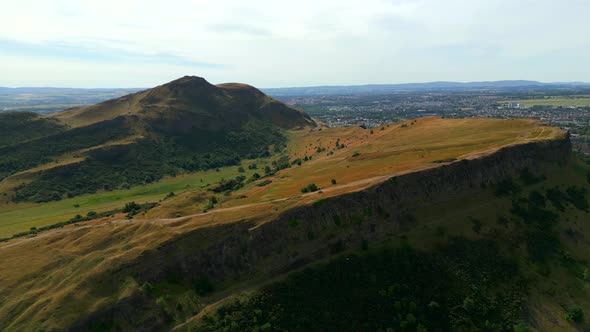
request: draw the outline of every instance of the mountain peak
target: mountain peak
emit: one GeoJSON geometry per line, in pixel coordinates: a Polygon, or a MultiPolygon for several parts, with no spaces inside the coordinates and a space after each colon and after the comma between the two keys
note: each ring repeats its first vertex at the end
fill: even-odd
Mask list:
{"type": "Polygon", "coordinates": [[[208,87],[213,85],[203,78],[198,76],[184,76],[180,78],[179,78],[168,83],[164,84],[164,86],[171,87],[195,87],[206,86],[208,87]]]}
{"type": "Polygon", "coordinates": [[[81,126],[112,119],[121,116],[135,115],[151,123],[155,127],[169,126],[165,130],[171,134],[185,132],[198,128],[202,130],[218,130],[239,127],[250,119],[268,122],[280,127],[287,129],[299,127],[315,126],[315,122],[305,113],[270,97],[251,85],[240,83],[229,83],[213,85],[203,78],[196,76],[184,76],[175,80],[150,89],[94,105],[70,109],[53,114],[49,117],[58,119],[71,126],[81,126]]]}

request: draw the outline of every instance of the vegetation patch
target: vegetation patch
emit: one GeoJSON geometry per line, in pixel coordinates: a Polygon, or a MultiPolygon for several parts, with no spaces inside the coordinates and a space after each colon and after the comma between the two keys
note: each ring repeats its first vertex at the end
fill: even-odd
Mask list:
{"type": "Polygon", "coordinates": [[[348,255],[326,264],[307,269],[293,274],[284,281],[276,282],[257,291],[250,296],[239,298],[218,308],[214,313],[207,315],[193,327],[193,331],[313,331],[329,330],[346,331],[380,331],[393,330],[409,331],[486,330],[511,331],[520,321],[526,284],[519,276],[518,267],[502,255],[493,243],[485,241],[474,242],[462,239],[455,239],[436,253],[426,253],[408,247],[370,251],[366,241],[361,246],[369,252],[363,255],[348,255]]]}
{"type": "Polygon", "coordinates": [[[320,190],[320,189],[315,183],[311,183],[301,189],[302,194],[303,193],[314,192],[320,190]]]}

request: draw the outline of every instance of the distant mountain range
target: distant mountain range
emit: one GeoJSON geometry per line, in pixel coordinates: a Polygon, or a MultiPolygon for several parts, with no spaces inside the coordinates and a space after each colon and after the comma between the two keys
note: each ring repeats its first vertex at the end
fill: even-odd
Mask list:
{"type": "MultiPolygon", "coordinates": [[[[582,82],[544,82],[528,80],[501,80],[499,81],[459,82],[445,81],[439,81],[420,83],[380,84],[329,86],[284,87],[282,88],[262,88],[261,91],[272,96],[314,95],[355,94],[369,93],[368,94],[396,91],[413,90],[446,90],[492,88],[550,87],[553,86],[575,86],[579,85],[588,86],[590,83],[582,82]]],[[[112,93],[120,92],[131,93],[147,89],[145,88],[66,88],[44,87],[20,87],[14,88],[4,87],[0,87],[0,94],[37,94],[48,93],[52,94],[61,93],[89,93],[93,92],[112,93]]]]}
{"type": "MultiPolygon", "coordinates": [[[[422,91],[471,91],[481,89],[489,89],[508,90],[538,88],[557,88],[565,86],[577,86],[590,87],[590,83],[580,82],[543,82],[527,80],[502,80],[500,81],[461,82],[440,81],[421,83],[383,84],[376,84],[341,86],[319,86],[272,88],[261,89],[264,94],[274,97],[337,95],[382,94],[399,92],[422,91]]],[[[115,98],[128,94],[145,90],[147,88],[109,88],[89,89],[42,87],[22,87],[14,88],[0,87],[0,111],[17,110],[35,111],[41,113],[50,113],[60,109],[50,106],[58,104],[64,106],[61,109],[82,105],[88,105],[115,98]],[[28,95],[27,99],[12,97],[17,96],[28,95]]]]}
{"type": "Polygon", "coordinates": [[[67,93],[67,94],[79,92],[81,93],[96,92],[108,93],[119,92],[123,92],[127,93],[140,91],[145,89],[143,88],[93,88],[89,89],[79,88],[66,88],[44,87],[20,87],[14,88],[4,87],[0,87],[0,94],[48,94],[67,93]]]}
{"type": "Polygon", "coordinates": [[[420,83],[388,84],[376,84],[345,86],[326,86],[304,87],[276,88],[262,89],[267,94],[275,97],[288,96],[336,95],[357,94],[375,94],[395,92],[419,90],[423,91],[434,90],[454,90],[493,89],[508,89],[532,87],[572,86],[579,85],[589,85],[588,83],[580,82],[556,82],[546,83],[537,81],[523,80],[503,80],[501,81],[461,82],[438,81],[434,82],[420,83]]]}

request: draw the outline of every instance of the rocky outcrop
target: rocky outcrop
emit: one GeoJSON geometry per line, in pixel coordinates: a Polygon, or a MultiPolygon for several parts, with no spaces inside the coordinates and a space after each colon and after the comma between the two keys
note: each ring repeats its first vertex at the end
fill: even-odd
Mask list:
{"type": "Polygon", "coordinates": [[[242,278],[254,273],[281,273],[348,247],[360,247],[362,240],[380,240],[387,234],[408,228],[417,222],[411,212],[416,209],[475,192],[508,178],[517,178],[525,168],[534,174],[540,174],[569,161],[571,154],[571,143],[567,137],[560,140],[543,141],[507,147],[492,154],[470,160],[462,160],[438,167],[394,177],[385,182],[365,190],[321,200],[311,205],[298,207],[286,212],[274,220],[257,226],[255,220],[194,231],[142,257],[141,263],[134,267],[141,279],[156,281],[162,278],[170,271],[176,271],[188,278],[207,277],[216,280],[242,278]]]}

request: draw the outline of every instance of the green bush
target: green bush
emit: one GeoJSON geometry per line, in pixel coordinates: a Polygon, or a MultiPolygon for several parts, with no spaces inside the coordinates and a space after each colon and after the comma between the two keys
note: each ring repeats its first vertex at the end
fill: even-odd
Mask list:
{"type": "Polygon", "coordinates": [[[582,309],[578,306],[573,306],[569,307],[566,312],[566,318],[568,321],[577,322],[575,323],[583,322],[584,320],[584,315],[582,309]]]}
{"type": "Polygon", "coordinates": [[[319,190],[320,188],[314,183],[310,183],[312,184],[309,184],[305,187],[301,189],[302,194],[303,193],[314,192],[319,190]]]}

